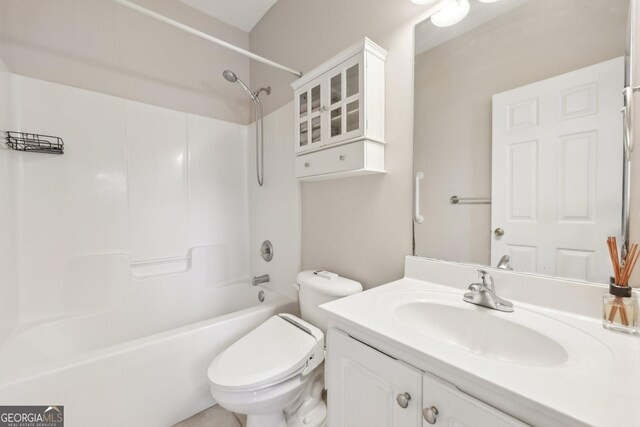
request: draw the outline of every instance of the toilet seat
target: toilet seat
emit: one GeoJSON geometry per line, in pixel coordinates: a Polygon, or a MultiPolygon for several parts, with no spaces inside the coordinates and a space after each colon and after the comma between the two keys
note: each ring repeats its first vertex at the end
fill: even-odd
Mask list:
{"type": "Polygon", "coordinates": [[[310,372],[324,360],[324,334],[319,329],[295,316],[286,313],[274,316],[229,347],[214,359],[208,370],[208,376],[212,386],[221,391],[241,391],[261,389],[280,383],[298,375],[305,375],[310,372]]]}

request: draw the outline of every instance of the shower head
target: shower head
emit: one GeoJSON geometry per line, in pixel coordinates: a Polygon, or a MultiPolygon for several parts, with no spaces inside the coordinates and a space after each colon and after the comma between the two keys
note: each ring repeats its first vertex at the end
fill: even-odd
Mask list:
{"type": "Polygon", "coordinates": [[[250,97],[253,101],[256,101],[256,97],[246,85],[243,81],[238,78],[235,73],[229,70],[225,70],[223,73],[223,77],[228,81],[234,83],[238,83],[245,91],[250,97]]]}
{"type": "Polygon", "coordinates": [[[235,83],[238,79],[235,73],[229,70],[225,70],[223,73],[223,77],[230,82],[235,83]]]}

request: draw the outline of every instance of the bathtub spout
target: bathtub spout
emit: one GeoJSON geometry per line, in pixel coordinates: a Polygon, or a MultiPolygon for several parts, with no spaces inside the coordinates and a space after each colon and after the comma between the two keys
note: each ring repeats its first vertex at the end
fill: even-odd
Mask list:
{"type": "Polygon", "coordinates": [[[265,275],[258,276],[254,276],[252,280],[252,285],[255,286],[262,283],[268,283],[270,279],[268,274],[263,274],[265,275]]]}

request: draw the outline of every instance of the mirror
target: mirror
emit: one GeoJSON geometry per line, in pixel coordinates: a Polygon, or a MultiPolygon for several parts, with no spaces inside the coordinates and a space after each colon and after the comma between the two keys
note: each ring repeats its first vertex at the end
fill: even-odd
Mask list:
{"type": "Polygon", "coordinates": [[[431,258],[496,267],[502,259],[504,268],[595,282],[608,283],[611,270],[605,237],[612,235],[623,241],[623,180],[623,89],[625,85],[625,54],[629,0],[501,0],[492,2],[469,0],[470,8],[464,19],[449,27],[438,27],[429,18],[415,27],[414,175],[416,179],[415,255],[431,258]]]}

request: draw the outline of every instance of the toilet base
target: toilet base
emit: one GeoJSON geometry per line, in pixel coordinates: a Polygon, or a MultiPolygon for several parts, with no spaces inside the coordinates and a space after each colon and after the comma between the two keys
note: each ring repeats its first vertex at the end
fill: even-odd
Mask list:
{"type": "Polygon", "coordinates": [[[246,427],[288,427],[283,413],[263,415],[247,415],[247,423],[246,427]]]}
{"type": "Polygon", "coordinates": [[[325,403],[321,400],[316,406],[303,416],[299,416],[294,418],[289,419],[286,425],[288,427],[324,427],[326,424],[327,412],[327,408],[325,403]]]}

